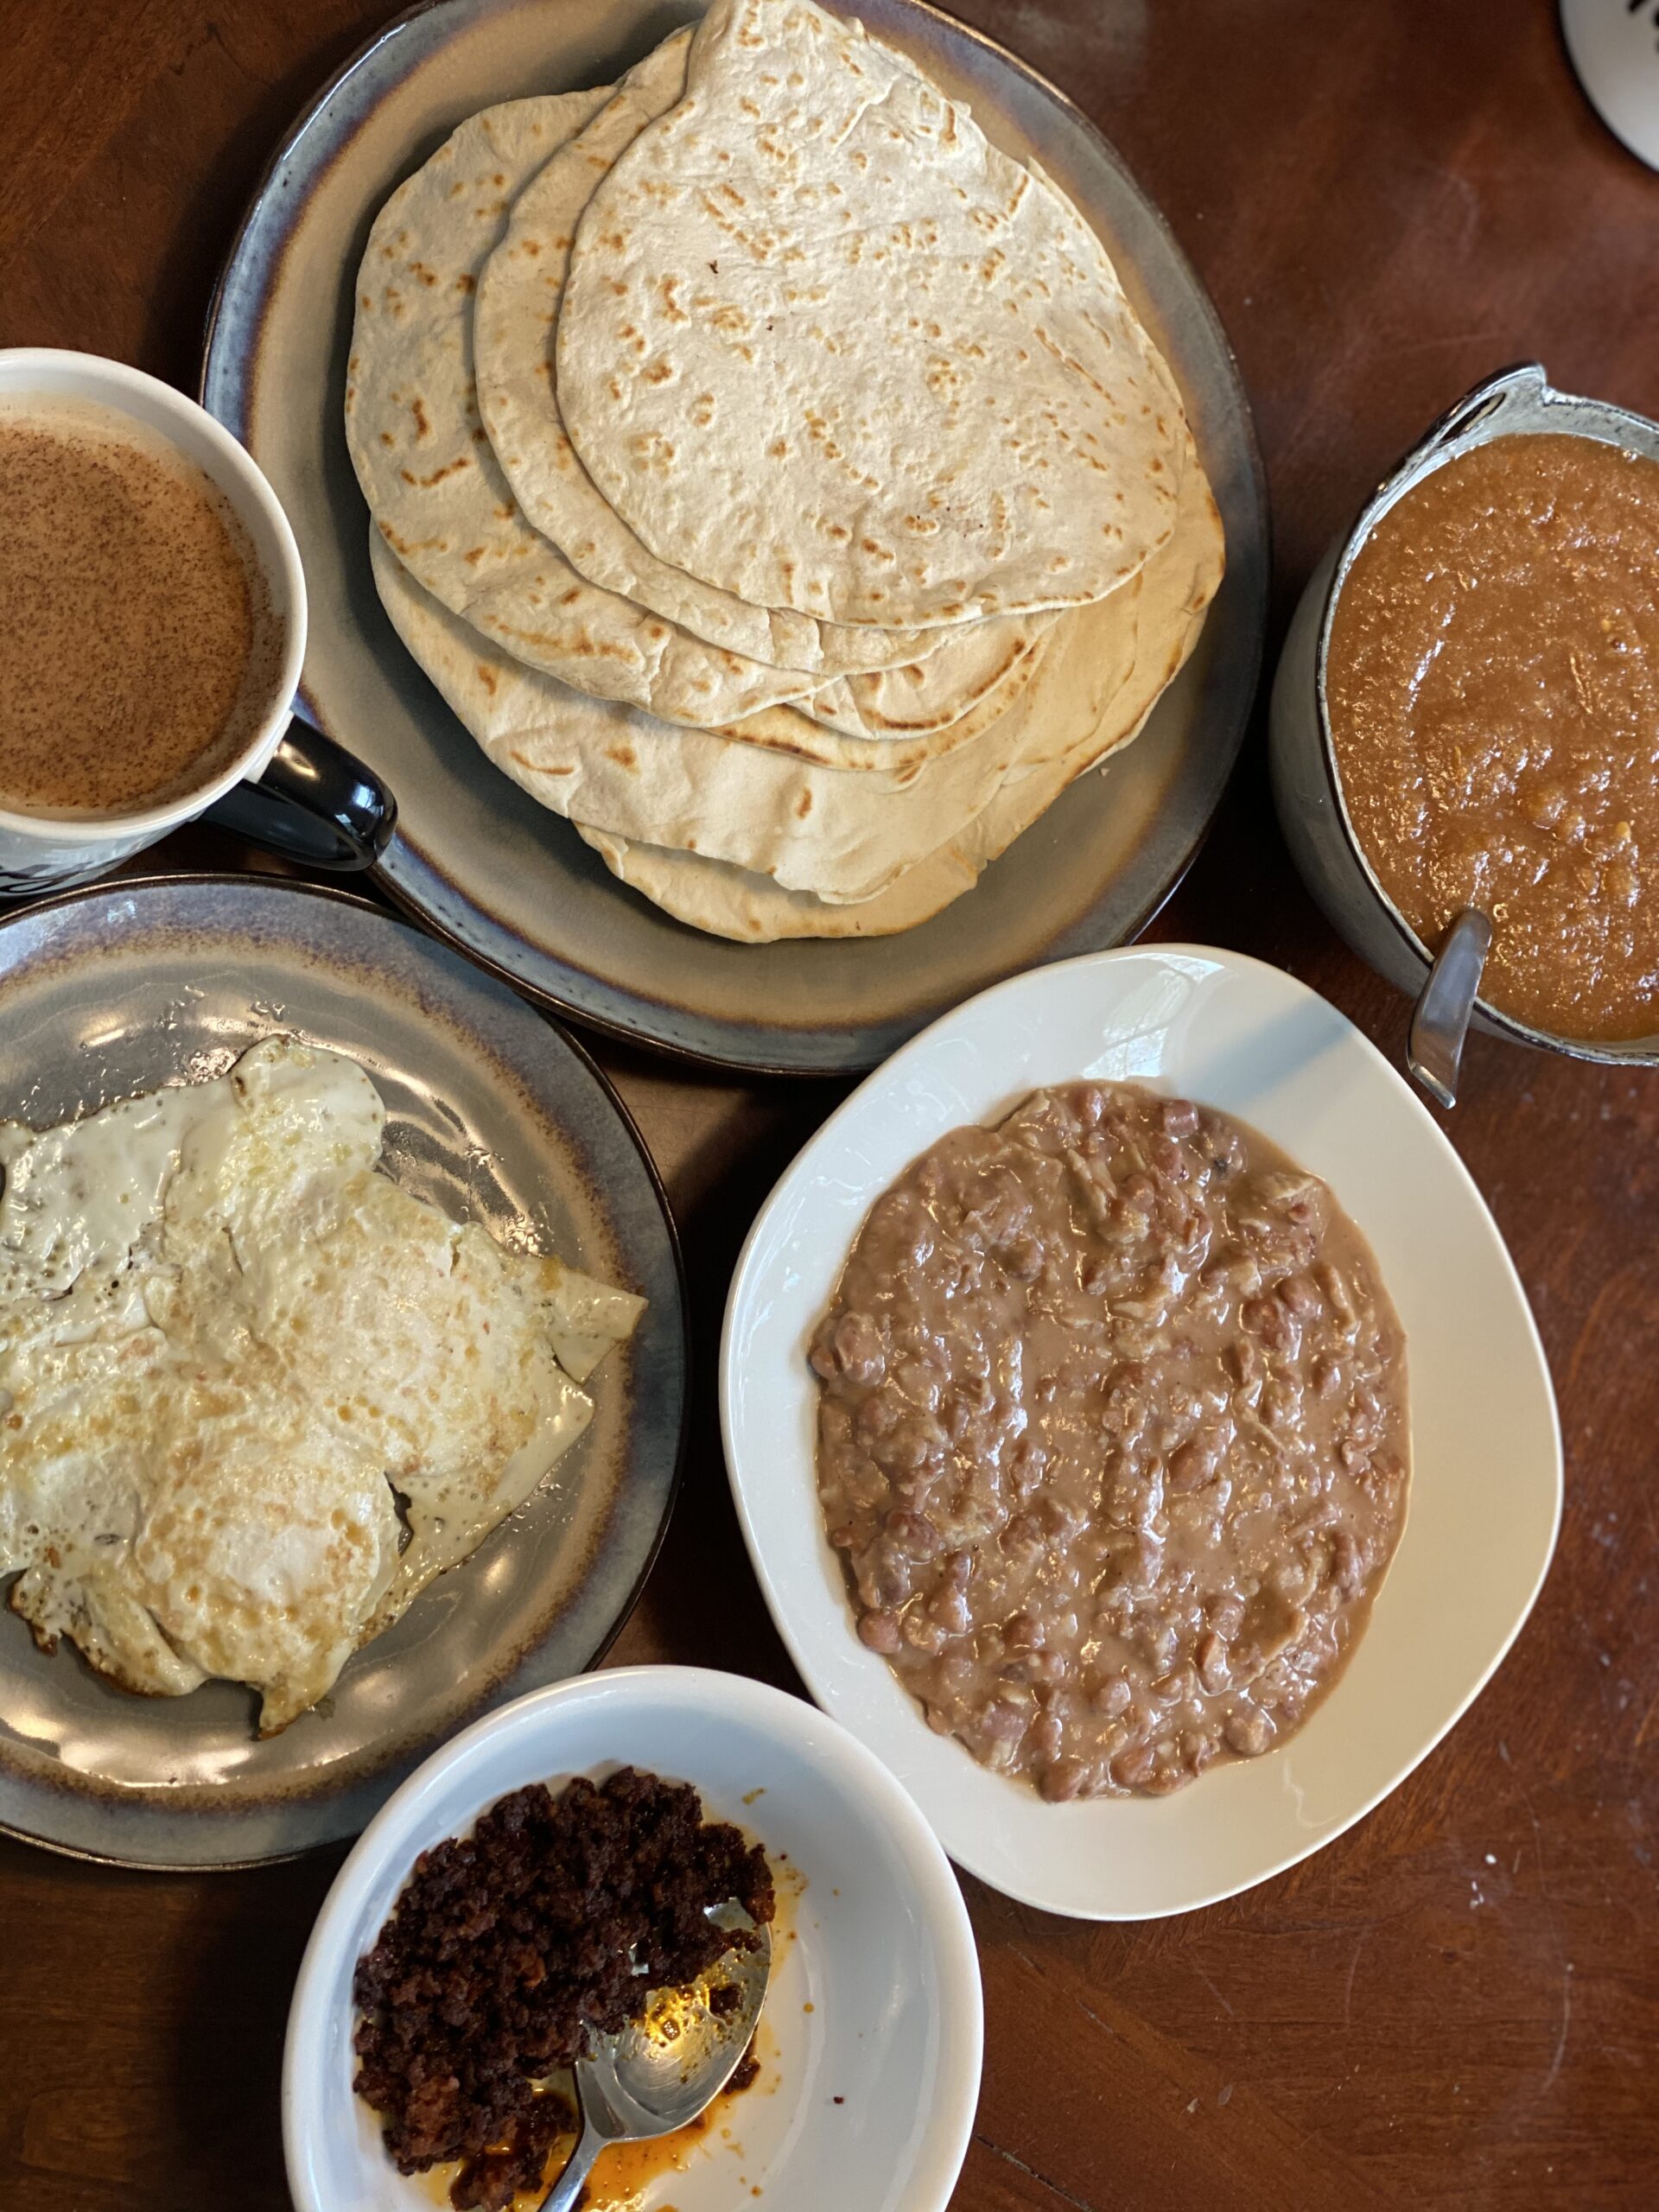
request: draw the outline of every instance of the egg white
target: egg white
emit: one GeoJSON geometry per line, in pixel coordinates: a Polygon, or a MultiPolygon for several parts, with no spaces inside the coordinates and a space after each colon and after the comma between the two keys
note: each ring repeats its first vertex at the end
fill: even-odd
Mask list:
{"type": "Polygon", "coordinates": [[[0,1574],[17,1573],[10,1601],[48,1650],[67,1634],[95,1666],[130,1690],[178,1696],[219,1675],[258,1689],[262,1734],[280,1729],[328,1692],[353,1649],[393,1623],[435,1575],[463,1560],[548,1474],[592,1417],[580,1383],[607,1347],[630,1335],[645,1302],[542,1257],[506,1252],[476,1225],[460,1226],[378,1172],[385,1111],[369,1077],[349,1058],[278,1036],[255,1046],[217,1082],[165,1089],[44,1133],[0,1128],[0,1574]]]}

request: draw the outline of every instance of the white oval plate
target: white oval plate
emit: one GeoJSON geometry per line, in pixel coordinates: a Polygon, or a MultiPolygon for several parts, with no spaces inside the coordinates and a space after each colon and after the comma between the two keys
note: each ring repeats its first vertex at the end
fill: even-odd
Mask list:
{"type": "Polygon", "coordinates": [[[721,1364],[728,1466],[750,1553],[772,1615],[814,1696],[881,1758],[915,1797],[953,1859],[1007,1895],[1054,1912],[1095,1919],[1143,1919],[1199,1908],[1293,1866],[1357,1821],[1403,1779],[1457,1721],[1503,1658],[1531,1607],[1553,1554],[1562,1496],[1560,1442],[1551,1381],[1524,1293],[1491,1216],[1450,1144],[1400,1077],[1343,1015],[1297,981],[1243,956],[1205,947],[1146,946],[1097,954],[1010,979],[938,1021],[869,1077],[804,1149],[760,1215],[741,1255],[728,1301],[721,1364]],[[856,1641],[840,1562],[825,1537],[813,1473],[817,1389],[805,1350],[868,1207],[912,1160],[953,1126],[996,1121],[1033,1088],[1085,1077],[1133,1081],[1219,1108],[1248,1122],[1326,1181],[1370,1242],[1407,1334],[1414,1465],[1408,1525],[1368,1630],[1338,1687],[1287,1745],[1258,1760],[1226,1764],[1173,1796],[1049,1805],[931,1731],[883,1661],[856,1641]]]}
{"type": "Polygon", "coordinates": [[[431,2212],[430,2181],[399,2176],[385,2152],[378,2120],[352,2092],[353,1971],[373,1942],[419,1852],[467,1827],[492,1802],[522,1785],[633,1764],[696,1786],[708,1816],[741,1824],[796,1871],[780,1911],[773,1974],[761,2028],[761,2078],[731,2105],[722,2125],[690,2152],[684,2171],[667,2172],[629,2196],[639,2212],[721,2212],[753,2201],[801,2212],[944,2212],[965,2154],[978,2094],[982,2047],[982,1992],[975,1942],[956,1878],[925,1822],[880,1764],[832,1720],[779,1690],[728,1675],[651,1666],[604,1673],[532,1693],[465,1732],[424,1764],[370,1825],[336,1878],[309,1941],[290,2012],[283,2069],[283,2126],[289,2181],[299,2212],[431,2212]]]}

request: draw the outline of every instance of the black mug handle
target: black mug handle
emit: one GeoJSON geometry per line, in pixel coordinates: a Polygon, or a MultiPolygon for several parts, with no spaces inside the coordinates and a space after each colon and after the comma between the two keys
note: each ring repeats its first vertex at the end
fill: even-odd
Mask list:
{"type": "Polygon", "coordinates": [[[290,861],[337,871],[359,871],[372,867],[388,844],[396,825],[397,808],[393,793],[365,763],[296,718],[291,721],[257,782],[241,781],[207,810],[200,818],[290,861]]]}

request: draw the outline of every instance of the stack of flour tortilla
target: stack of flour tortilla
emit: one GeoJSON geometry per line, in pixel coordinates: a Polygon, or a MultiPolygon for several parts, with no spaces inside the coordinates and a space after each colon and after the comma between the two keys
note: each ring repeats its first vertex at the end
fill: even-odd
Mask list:
{"type": "Polygon", "coordinates": [[[608,88],[512,101],[474,115],[387,201],[371,233],[359,283],[345,412],[381,597],[402,639],[492,763],[577,829],[620,879],[689,925],[740,940],[886,934],[920,923],[954,899],[1077,778],[1134,737],[1190,651],[1222,573],[1221,525],[1170,374],[1084,218],[1039,168],[1007,156],[906,58],[806,0],[722,0],[608,88]]]}

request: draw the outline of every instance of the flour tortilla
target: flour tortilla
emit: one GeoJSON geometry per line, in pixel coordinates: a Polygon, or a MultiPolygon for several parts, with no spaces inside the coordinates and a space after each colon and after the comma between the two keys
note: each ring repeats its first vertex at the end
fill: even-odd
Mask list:
{"type": "Polygon", "coordinates": [[[345,408],[348,448],[377,528],[413,574],[442,604],[518,658],[591,692],[688,722],[715,726],[802,695],[815,679],[714,648],[617,594],[589,585],[524,518],[491,450],[477,410],[472,357],[473,302],[479,273],[505,227],[512,199],[559,145],[575,133],[611,97],[607,89],[503,103],[468,119],[389,200],[372,227],[359,277],[345,408]]]}
{"type": "Polygon", "coordinates": [[[658,558],[753,603],[881,627],[938,624],[1091,601],[1124,583],[1171,533],[1182,422],[1165,369],[1091,232],[1047,179],[992,148],[971,118],[894,54],[805,0],[717,0],[693,40],[684,99],[640,133],[600,184],[579,226],[557,332],[558,396],[569,437],[599,490],[658,558]]]}
{"type": "MultiPolygon", "coordinates": [[[[1045,690],[1041,675],[1004,715],[993,718],[975,739],[916,772],[895,775],[818,766],[721,734],[674,727],[614,702],[595,701],[499,654],[422,590],[377,537],[370,541],[377,588],[403,642],[493,762],[549,809],[619,835],[713,857],[828,899],[872,898],[929,848],[966,826],[993,796],[1020,750],[1045,690]]],[[[1135,662],[1139,579],[1128,590],[1066,621],[1090,620],[1090,652],[1103,681],[1124,677],[1135,662]]]]}
{"type": "MultiPolygon", "coordinates": [[[[486,752],[529,731],[538,744],[562,732],[572,743],[583,736],[604,742],[643,728],[659,734],[668,724],[624,702],[598,699],[514,659],[423,590],[372,528],[371,561],[381,599],[408,649],[442,692],[452,709],[486,752]]],[[[859,740],[823,728],[789,705],[773,707],[716,728],[713,734],[820,767],[880,773],[896,790],[913,781],[930,764],[979,739],[1024,687],[1024,671],[1015,683],[989,692],[950,727],[915,739],[859,740]]],[[[1052,643],[1046,634],[1029,647],[1030,658],[1038,662],[1052,643]]]]}
{"type": "Polygon", "coordinates": [[[639,843],[578,823],[580,833],[618,877],[677,919],[705,932],[750,944],[797,938],[843,938],[896,934],[930,919],[975,886],[982,872],[1041,816],[1069,785],[1135,739],[1195,645],[1223,569],[1220,522],[1206,489],[1200,508],[1149,564],[1142,583],[1144,609],[1135,667],[1128,682],[1107,699],[1089,686],[1086,618],[1079,618],[1065,639],[1068,687],[1055,715],[1040,725],[1029,752],[967,830],[926,855],[873,899],[855,905],[831,905],[726,864],[639,843]]]}
{"type": "MultiPolygon", "coordinates": [[[[508,229],[481,276],[474,309],[474,346],[480,410],[495,454],[526,517],[586,578],[721,646],[759,659],[814,669],[866,664],[869,632],[845,632],[805,616],[757,607],[656,559],[596,489],[566,435],[555,385],[555,334],[575,229],[602,176],[644,128],[674,105],[684,92],[688,36],[669,41],[634,69],[590,124],[552,156],[516,200],[508,229]]],[[[1027,648],[1056,618],[1041,613],[918,634],[928,657],[906,667],[853,676],[799,703],[804,714],[850,734],[905,738],[949,727],[993,690],[1005,705],[1036,667],[1027,648]]]]}

